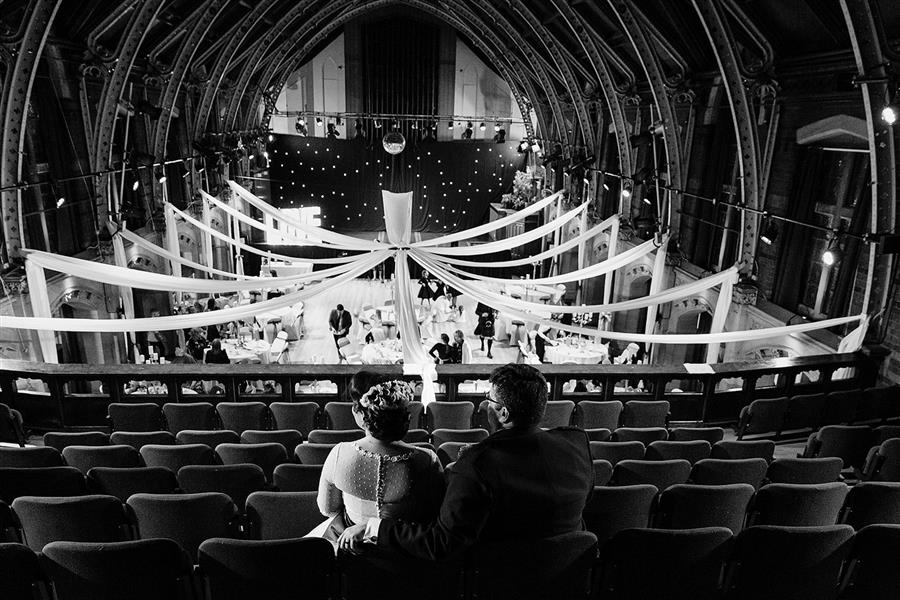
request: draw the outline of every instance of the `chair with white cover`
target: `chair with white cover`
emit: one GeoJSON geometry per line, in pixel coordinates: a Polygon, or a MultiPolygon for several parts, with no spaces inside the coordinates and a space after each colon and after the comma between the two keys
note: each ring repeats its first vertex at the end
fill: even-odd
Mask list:
{"type": "Polygon", "coordinates": [[[287,348],[287,340],[288,334],[284,331],[280,331],[273,341],[269,352],[270,362],[275,363],[280,363],[287,348]]]}

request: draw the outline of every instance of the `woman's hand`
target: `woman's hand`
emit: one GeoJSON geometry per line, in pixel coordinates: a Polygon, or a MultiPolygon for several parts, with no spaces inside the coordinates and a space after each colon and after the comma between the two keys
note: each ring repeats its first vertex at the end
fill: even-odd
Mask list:
{"type": "Polygon", "coordinates": [[[341,534],[338,540],[338,548],[343,551],[349,552],[356,554],[361,551],[366,528],[365,524],[356,524],[346,528],[341,534]]]}

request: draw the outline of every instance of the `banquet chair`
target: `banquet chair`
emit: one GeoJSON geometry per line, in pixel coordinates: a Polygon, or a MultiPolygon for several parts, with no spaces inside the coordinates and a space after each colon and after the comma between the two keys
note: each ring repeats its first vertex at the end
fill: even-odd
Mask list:
{"type": "Polygon", "coordinates": [[[240,435],[233,431],[226,429],[222,430],[182,430],[175,436],[177,443],[182,445],[189,444],[202,444],[214,448],[220,444],[225,443],[240,443],[240,435]]]}
{"type": "Polygon", "coordinates": [[[853,540],[853,545],[849,558],[842,590],[841,598],[848,600],[894,600],[900,597],[900,572],[897,568],[897,556],[900,556],[900,525],[881,524],[867,526],[858,530],[853,540]]]}
{"type": "Polygon", "coordinates": [[[41,446],[28,446],[22,447],[0,446],[0,468],[28,468],[62,466],[64,464],[61,453],[56,448],[41,446]]]}
{"type": "Polygon", "coordinates": [[[190,465],[181,468],[177,474],[177,479],[180,490],[186,493],[218,492],[227,495],[232,501],[239,511],[243,513],[248,496],[254,492],[266,489],[266,479],[263,470],[255,464],[230,464],[226,465],[190,465]]]}
{"type": "Polygon", "coordinates": [[[258,466],[263,470],[267,481],[271,481],[274,470],[279,464],[289,462],[284,446],[278,443],[262,443],[254,444],[240,443],[238,444],[221,444],[214,449],[224,465],[247,464],[253,464],[258,466]]]}
{"type": "Polygon", "coordinates": [[[700,427],[696,428],[688,427],[679,427],[670,429],[668,439],[670,441],[684,441],[705,440],[711,445],[723,440],[725,432],[723,428],[719,427],[700,427]]]}
{"type": "Polygon", "coordinates": [[[763,458],[749,458],[745,459],[724,460],[720,459],[705,459],[697,461],[693,466],[691,471],[690,482],[697,485],[725,485],[739,483],[746,483],[757,489],[762,485],[766,475],[768,464],[763,458]]]}
{"type": "Polygon", "coordinates": [[[648,461],[644,460],[622,460],[615,465],[612,480],[612,485],[628,485],[647,484],[654,485],[660,492],[673,485],[686,483],[689,477],[692,465],[685,460],[648,461]]]}
{"type": "Polygon", "coordinates": [[[716,600],[721,597],[719,589],[721,574],[733,547],[733,536],[729,530],[721,527],[704,527],[685,529],[630,529],[618,532],[608,544],[609,551],[604,561],[607,575],[602,589],[612,597],[624,600],[640,600],[654,598],[705,600],[716,600]]]}
{"type": "Polygon", "coordinates": [[[92,431],[90,432],[48,432],[43,435],[43,445],[54,448],[61,452],[66,447],[71,445],[86,446],[105,446],[109,445],[109,435],[101,432],[92,431]]]}
{"type": "Polygon", "coordinates": [[[306,442],[298,445],[295,450],[295,455],[301,464],[312,465],[323,465],[328,455],[335,444],[318,444],[306,442]]]}
{"type": "Polygon", "coordinates": [[[773,461],[769,466],[767,473],[767,480],[772,483],[813,484],[834,482],[839,480],[843,463],[841,459],[837,457],[829,458],[780,458],[773,461]]]}
{"type": "Polygon", "coordinates": [[[429,430],[433,431],[436,429],[467,429],[471,427],[472,415],[474,411],[474,407],[472,403],[467,401],[451,402],[441,401],[434,401],[429,404],[426,411],[426,425],[429,430]]]}
{"type": "Polygon", "coordinates": [[[140,453],[144,460],[146,466],[164,467],[176,474],[181,467],[188,465],[210,465],[218,463],[218,458],[211,447],[202,444],[185,444],[176,446],[154,445],[146,445],[141,448],[140,453]]]}
{"type": "Polygon", "coordinates": [[[681,484],[674,485],[662,491],[659,498],[654,527],[665,529],[689,529],[705,527],[725,527],[736,535],[743,527],[747,510],[755,491],[752,485],[741,483],[725,485],[703,485],[681,484]]]}
{"type": "Polygon", "coordinates": [[[766,525],[793,526],[816,526],[833,525],[837,522],[840,511],[848,492],[848,486],[841,481],[822,484],[794,484],[772,483],[762,486],[758,491],[748,514],[747,526],[766,525]]]}
{"type": "Polygon", "coordinates": [[[258,491],[250,495],[247,500],[248,537],[252,539],[268,540],[298,538],[304,536],[325,520],[317,506],[317,491],[286,492],[258,491]]]}
{"type": "Polygon", "coordinates": [[[575,424],[580,427],[586,430],[595,429],[606,429],[611,431],[617,429],[619,422],[621,413],[624,407],[623,403],[619,401],[604,401],[582,400],[577,404],[575,414],[575,424]]]}
{"type": "Polygon", "coordinates": [[[278,332],[271,344],[269,351],[269,363],[277,363],[281,362],[288,348],[288,333],[283,330],[278,332]]]}
{"type": "Polygon", "coordinates": [[[171,433],[167,431],[140,431],[136,432],[128,431],[114,431],[110,437],[110,441],[111,445],[127,445],[139,451],[141,447],[148,444],[167,445],[176,445],[176,437],[171,433]]]}
{"type": "Polygon", "coordinates": [[[307,436],[310,431],[316,428],[316,422],[320,409],[318,404],[314,402],[271,402],[270,409],[274,419],[274,427],[280,430],[291,429],[299,431],[303,436],[307,436]]]}
{"type": "Polygon", "coordinates": [[[332,597],[335,562],[334,550],[330,543],[320,538],[277,540],[240,540],[221,538],[213,538],[202,542],[199,552],[199,567],[206,581],[210,600],[241,600],[247,598],[264,598],[268,600],[292,600],[298,597],[298,590],[302,590],[302,599],[307,600],[326,600],[332,597]]]}
{"type": "MultiPolygon", "coordinates": [[[[37,555],[31,550],[22,544],[16,543],[0,543],[0,563],[3,567],[4,577],[0,578],[0,596],[6,600],[35,600],[34,590],[42,585],[45,579],[37,555]]],[[[49,594],[41,593],[39,597],[49,597],[49,594]]]]}
{"type": "Polygon", "coordinates": [[[845,500],[841,515],[840,521],[850,525],[857,531],[868,525],[877,524],[889,524],[900,525],[900,483],[894,482],[861,482],[851,487],[845,500]]]}
{"type": "Polygon", "coordinates": [[[285,492],[317,491],[323,467],[322,465],[302,464],[282,464],[276,467],[273,476],[273,484],[278,491],[285,492]]]}
{"type": "Polygon", "coordinates": [[[661,427],[649,427],[645,428],[625,427],[620,427],[613,431],[611,437],[612,441],[622,442],[631,441],[639,441],[646,446],[655,441],[665,441],[668,437],[668,433],[666,429],[661,427]]]}
{"type": "Polygon", "coordinates": [[[565,427],[570,424],[575,407],[575,403],[569,400],[563,400],[559,401],[547,401],[545,412],[539,426],[548,429],[558,427],[565,427]]]}
{"type": "Polygon", "coordinates": [[[262,430],[269,429],[270,419],[270,413],[268,407],[263,402],[221,402],[216,405],[216,409],[224,429],[233,431],[239,435],[248,429],[262,430]]]}
{"type": "Polygon", "coordinates": [[[333,401],[325,404],[324,411],[327,417],[329,429],[338,430],[343,430],[360,429],[352,412],[353,402],[337,402],[333,401]]]}
{"type": "Polygon", "coordinates": [[[745,529],[737,536],[730,569],[725,582],[726,591],[725,598],[729,600],[795,600],[800,599],[833,600],[837,597],[839,580],[842,566],[851,549],[853,529],[845,525],[807,527],[758,526],[745,529]]]}
{"type": "Polygon", "coordinates": [[[633,400],[625,402],[621,417],[623,427],[643,428],[658,427],[665,428],[667,425],[670,407],[669,402],[664,400],[658,401],[648,401],[633,400]]]}
{"type": "Polygon", "coordinates": [[[711,451],[711,447],[710,443],[704,440],[684,441],[679,441],[661,440],[652,442],[647,446],[644,458],[644,460],[663,460],[684,459],[693,464],[700,460],[709,458],[711,451]]]}
{"type": "Polygon", "coordinates": [[[343,442],[355,441],[364,438],[365,432],[361,429],[356,428],[352,429],[340,430],[324,429],[317,429],[310,431],[306,441],[311,443],[322,444],[334,444],[343,442]]]}
{"type": "Polygon", "coordinates": [[[113,431],[147,432],[161,430],[163,423],[162,410],[157,403],[111,403],[108,408],[108,418],[113,431]]]}
{"type": "Polygon", "coordinates": [[[735,459],[758,458],[762,458],[771,463],[774,457],[775,447],[774,441],[768,440],[753,440],[749,441],[731,440],[725,440],[714,443],[710,457],[714,459],[730,460],[735,459]]]}
{"type": "Polygon", "coordinates": [[[104,543],[70,542],[54,542],[46,546],[40,558],[43,569],[52,581],[56,600],[112,599],[147,600],[192,600],[194,596],[191,585],[192,561],[176,542],[170,539],[150,539],[132,541],[104,543]]]}
{"type": "Polygon", "coordinates": [[[88,446],[69,446],[62,450],[62,455],[67,465],[75,467],[85,475],[92,467],[135,467],[142,466],[141,454],[130,445],[111,445],[102,447],[88,446]]]}
{"type": "Polygon", "coordinates": [[[625,529],[649,527],[650,517],[658,491],[656,486],[642,484],[616,487],[595,486],[583,510],[583,517],[585,528],[597,536],[601,549],[616,533],[625,529]]]}
{"type": "Polygon", "coordinates": [[[165,403],[162,408],[167,424],[167,429],[174,434],[184,430],[213,430],[217,428],[217,422],[215,409],[211,403],[205,402],[195,402],[193,403],[165,403]]]}
{"type": "Polygon", "coordinates": [[[56,467],[24,468],[0,468],[0,501],[10,504],[17,498],[23,496],[73,496],[82,495],[87,493],[84,475],[74,467],[64,466],[56,467]]]}
{"type": "Polygon", "coordinates": [[[589,444],[591,454],[593,459],[601,459],[609,461],[613,466],[622,460],[630,459],[633,460],[642,460],[645,453],[645,447],[640,441],[622,442],[590,441],[589,444]]]}
{"type": "Polygon", "coordinates": [[[161,467],[136,467],[130,468],[94,467],[88,471],[86,479],[89,492],[93,494],[102,494],[116,497],[123,503],[132,495],[136,493],[176,493],[178,486],[175,474],[168,469],[161,467]]]}
{"type": "Polygon", "coordinates": [[[130,540],[130,531],[127,518],[121,501],[114,496],[100,495],[83,495],[72,497],[46,497],[24,496],[16,499],[12,505],[22,530],[25,543],[34,551],[40,552],[46,544],[57,541],[96,542],[111,542],[130,540]]]}
{"type": "Polygon", "coordinates": [[[279,443],[284,447],[287,457],[293,457],[296,446],[303,442],[303,436],[299,431],[291,429],[285,429],[281,430],[246,430],[241,434],[240,439],[241,443],[251,444],[268,443],[279,443]]]}
{"type": "Polygon", "coordinates": [[[351,355],[348,354],[347,348],[351,343],[349,337],[345,336],[337,339],[337,349],[340,361],[349,363],[351,361],[349,359],[351,355]]]}

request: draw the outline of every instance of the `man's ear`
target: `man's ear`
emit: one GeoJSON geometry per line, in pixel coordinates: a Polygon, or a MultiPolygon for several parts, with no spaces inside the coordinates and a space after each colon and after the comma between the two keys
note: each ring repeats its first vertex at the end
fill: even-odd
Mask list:
{"type": "Polygon", "coordinates": [[[501,406],[499,410],[496,412],[498,419],[501,423],[505,424],[509,422],[510,416],[509,409],[505,406],[501,406]]]}

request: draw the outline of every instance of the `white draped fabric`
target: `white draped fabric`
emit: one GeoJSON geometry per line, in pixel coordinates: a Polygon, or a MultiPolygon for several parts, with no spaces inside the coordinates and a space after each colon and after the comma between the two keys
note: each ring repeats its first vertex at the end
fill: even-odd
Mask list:
{"type": "MultiPolygon", "coordinates": [[[[180,248],[178,238],[177,225],[175,219],[175,208],[167,202],[164,206],[164,216],[166,225],[165,240],[166,248],[171,256],[180,256],[180,248]]],[[[181,265],[173,259],[170,259],[170,273],[174,276],[181,276],[182,272],[181,265]]]]}
{"type": "Polygon", "coordinates": [[[412,193],[395,193],[387,191],[382,191],[382,196],[384,211],[384,216],[387,238],[392,245],[404,247],[410,245],[412,210],[412,193]]]}
{"type": "MultiPolygon", "coordinates": [[[[55,328],[45,323],[51,319],[51,309],[45,275],[42,268],[34,263],[30,258],[26,258],[25,265],[26,276],[28,283],[30,301],[35,318],[31,319],[37,326],[39,341],[44,362],[49,363],[58,363],[57,349],[54,332],[55,328]]],[[[3,322],[6,327],[16,327],[11,321],[18,317],[4,317],[3,322]]]]}
{"type": "MultiPolygon", "coordinates": [[[[710,328],[710,334],[717,334],[723,332],[727,318],[732,299],[733,291],[733,286],[737,281],[738,277],[736,272],[734,277],[723,282],[721,286],[715,310],[710,328]]],[[[718,362],[719,343],[714,343],[708,345],[707,354],[707,363],[713,363],[718,362]]]]}
{"type": "Polygon", "coordinates": [[[119,237],[132,243],[148,252],[164,258],[168,261],[174,261],[184,266],[209,273],[228,278],[241,279],[247,279],[243,275],[208,267],[207,266],[171,253],[169,251],[154,244],[132,232],[125,230],[120,230],[113,238],[119,237]]]}
{"type": "MultiPolygon", "coordinates": [[[[617,254],[617,249],[618,235],[620,226],[620,222],[617,215],[614,217],[615,221],[610,228],[607,258],[606,260],[612,260],[617,254]]],[[[604,282],[603,303],[609,303],[612,296],[612,278],[606,278],[604,282]]]]}
{"type": "MultiPolygon", "coordinates": [[[[123,311],[125,319],[131,319],[135,317],[134,302],[131,286],[125,285],[120,287],[120,296],[122,299],[123,311]]],[[[127,268],[127,259],[125,251],[124,244],[122,237],[117,235],[113,235],[113,241],[114,257],[116,265],[123,268],[127,268]]]]}
{"type": "MultiPolygon", "coordinates": [[[[655,296],[659,294],[663,288],[665,276],[665,264],[667,245],[669,237],[666,234],[662,239],[661,244],[657,249],[654,262],[650,287],[649,292],[649,296],[655,296]]],[[[658,304],[655,303],[648,306],[645,324],[645,334],[652,334],[656,323],[656,319],[658,304]]]]}

